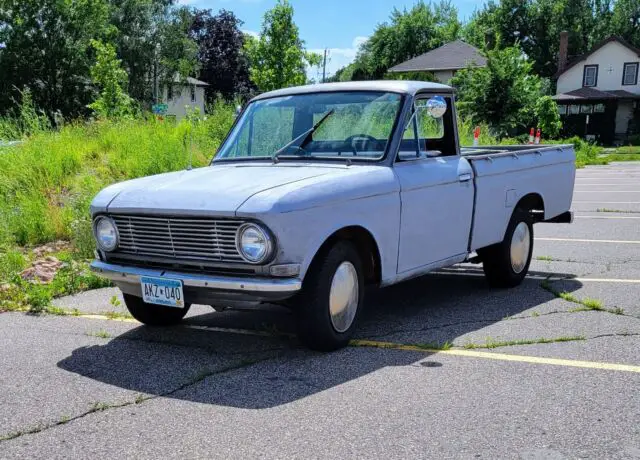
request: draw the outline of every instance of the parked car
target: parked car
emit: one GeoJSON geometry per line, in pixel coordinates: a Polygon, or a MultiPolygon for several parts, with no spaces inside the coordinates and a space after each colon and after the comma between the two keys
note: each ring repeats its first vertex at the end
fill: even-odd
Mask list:
{"type": "Polygon", "coordinates": [[[244,108],[209,166],[143,178],[112,185],[98,194],[91,207],[98,250],[92,269],[119,285],[130,313],[142,323],[162,327],[180,322],[193,303],[223,307],[245,302],[270,302],[291,307],[297,318],[299,337],[310,349],[333,350],[348,344],[365,304],[365,285],[387,286],[468,260],[482,262],[488,283],[496,287],[517,287],[528,272],[533,246],[534,222],[570,222],[576,158],[571,145],[459,148],[453,89],[444,85],[424,82],[384,81],[325,84],[284,89],[257,96],[244,108]]]}

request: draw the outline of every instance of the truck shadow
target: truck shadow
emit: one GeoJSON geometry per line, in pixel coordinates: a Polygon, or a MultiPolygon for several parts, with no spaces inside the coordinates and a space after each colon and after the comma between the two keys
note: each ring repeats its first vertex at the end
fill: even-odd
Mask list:
{"type": "MultiPolygon", "coordinates": [[[[183,326],[167,329],[155,329],[141,326],[113,338],[104,344],[78,348],[57,364],[61,369],[130,391],[202,403],[249,409],[260,409],[283,405],[353,381],[363,376],[391,366],[418,366],[426,372],[439,372],[438,354],[373,348],[351,347],[329,354],[315,353],[302,348],[293,336],[293,316],[284,309],[270,308],[260,312],[229,311],[193,316],[183,326]],[[257,330],[262,336],[225,333],[223,329],[257,330]]],[[[541,309],[552,310],[548,304],[557,296],[539,286],[548,274],[531,272],[532,277],[517,288],[509,290],[493,290],[471,269],[463,273],[425,276],[399,285],[373,292],[369,296],[357,338],[418,344],[459,343],[460,337],[514,316],[527,317],[526,321],[536,321],[531,313],[541,309]]],[[[581,288],[581,282],[564,280],[564,291],[573,291],[581,288]]]]}

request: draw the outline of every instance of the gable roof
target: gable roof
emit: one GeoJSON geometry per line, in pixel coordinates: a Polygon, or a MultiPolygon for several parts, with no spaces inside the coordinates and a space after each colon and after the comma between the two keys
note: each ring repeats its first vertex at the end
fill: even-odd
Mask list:
{"type": "Polygon", "coordinates": [[[578,102],[582,100],[595,100],[618,99],[636,99],[640,98],[640,95],[623,90],[614,90],[604,91],[589,87],[583,87],[566,93],[562,93],[551,97],[558,101],[574,101],[578,102]]]}
{"type": "Polygon", "coordinates": [[[558,71],[555,75],[556,78],[564,73],[581,62],[585,60],[590,56],[609,43],[616,42],[622,45],[630,50],[640,56],[640,48],[635,47],[620,36],[612,36],[602,41],[592,48],[589,52],[582,55],[578,56],[571,61],[562,71],[558,71]]]}
{"type": "Polygon", "coordinates": [[[189,85],[200,86],[209,86],[209,84],[200,80],[196,79],[192,77],[186,77],[185,79],[181,79],[178,75],[174,78],[174,82],[177,84],[189,85]]]}
{"type": "Polygon", "coordinates": [[[478,49],[460,40],[455,40],[433,50],[390,68],[389,72],[435,71],[440,70],[456,70],[465,68],[469,65],[473,65],[481,67],[486,66],[487,60],[478,49]]]}

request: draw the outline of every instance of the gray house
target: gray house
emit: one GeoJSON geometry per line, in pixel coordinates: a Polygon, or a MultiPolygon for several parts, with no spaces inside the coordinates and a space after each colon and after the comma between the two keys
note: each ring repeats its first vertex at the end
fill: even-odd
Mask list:
{"type": "Polygon", "coordinates": [[[197,110],[201,116],[205,114],[205,89],[209,84],[191,77],[182,80],[176,77],[174,84],[169,87],[164,89],[162,93],[162,100],[167,104],[167,114],[175,116],[178,120],[186,116],[187,112],[191,110],[197,110]]]}
{"type": "Polygon", "coordinates": [[[460,40],[456,40],[390,68],[388,72],[395,73],[420,72],[432,72],[438,80],[443,83],[448,83],[458,70],[463,69],[469,66],[485,67],[487,62],[486,58],[481,54],[480,50],[460,40]]]}

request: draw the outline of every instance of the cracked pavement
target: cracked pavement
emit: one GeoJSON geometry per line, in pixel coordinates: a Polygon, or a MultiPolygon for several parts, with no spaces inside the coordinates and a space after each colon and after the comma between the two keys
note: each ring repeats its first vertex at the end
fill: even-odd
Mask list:
{"type": "MultiPolygon", "coordinates": [[[[640,458],[640,373],[548,364],[557,359],[640,366],[640,243],[640,224],[640,164],[631,163],[587,168],[578,172],[574,224],[537,224],[535,250],[529,278],[515,290],[492,290],[486,286],[480,266],[465,264],[369,294],[357,339],[428,346],[450,345],[463,350],[489,343],[549,339],[546,343],[475,350],[495,354],[508,354],[512,360],[492,360],[479,355],[459,356],[431,350],[420,351],[357,346],[327,355],[302,349],[294,336],[291,314],[273,305],[260,311],[232,310],[218,313],[205,306],[193,307],[184,326],[163,330],[143,327],[136,323],[95,318],[0,313],[0,458],[367,458],[426,458],[617,459],[640,458]],[[573,311],[595,298],[610,311],[573,311]],[[607,201],[628,201],[615,209],[624,213],[597,211],[614,206],[607,201]],[[570,293],[580,304],[557,297],[559,292],[570,293]],[[518,357],[539,357],[540,363],[518,361],[518,357]],[[620,240],[627,244],[575,240],[620,240]],[[620,197],[615,190],[638,191],[620,197]]],[[[103,289],[56,300],[56,305],[90,314],[126,310],[110,302],[117,289],[103,289]]]]}

